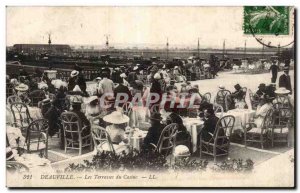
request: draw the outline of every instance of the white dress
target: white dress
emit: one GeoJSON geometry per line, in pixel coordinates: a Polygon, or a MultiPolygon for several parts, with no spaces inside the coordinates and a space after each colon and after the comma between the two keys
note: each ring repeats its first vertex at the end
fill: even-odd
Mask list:
{"type": "Polygon", "coordinates": [[[254,123],[256,124],[258,128],[261,128],[262,126],[263,121],[268,111],[272,108],[272,104],[268,103],[267,103],[262,106],[258,106],[256,112],[256,116],[258,116],[258,117],[254,119],[254,123]]]}

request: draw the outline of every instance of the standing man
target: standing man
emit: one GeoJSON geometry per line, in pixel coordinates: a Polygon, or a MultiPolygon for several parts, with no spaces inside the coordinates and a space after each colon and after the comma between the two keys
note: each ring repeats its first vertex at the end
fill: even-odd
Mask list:
{"type": "Polygon", "coordinates": [[[286,89],[291,91],[291,95],[292,94],[292,90],[291,81],[289,74],[289,69],[288,67],[284,67],[284,74],[280,76],[279,81],[279,87],[283,87],[286,88],[286,89]]]}
{"type": "Polygon", "coordinates": [[[276,83],[277,76],[279,68],[277,64],[279,62],[276,60],[272,60],[272,65],[270,67],[271,72],[272,70],[272,74],[271,83],[276,83]]]}
{"type": "Polygon", "coordinates": [[[109,76],[109,74],[105,73],[103,75],[103,79],[99,82],[98,89],[98,93],[100,93],[100,95],[104,94],[111,93],[113,97],[114,84],[113,81],[108,78],[109,76]]]}

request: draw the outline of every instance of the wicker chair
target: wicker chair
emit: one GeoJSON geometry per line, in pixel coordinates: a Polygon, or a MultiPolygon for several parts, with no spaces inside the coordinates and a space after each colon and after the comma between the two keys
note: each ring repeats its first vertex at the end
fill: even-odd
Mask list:
{"type": "Polygon", "coordinates": [[[91,133],[84,135],[83,136],[84,131],[88,129],[90,127],[86,126],[82,127],[82,123],[80,119],[76,113],[70,112],[65,112],[61,114],[61,118],[64,132],[65,150],[66,153],[68,148],[69,149],[74,149],[79,150],[79,155],[83,154],[82,153],[82,148],[86,147],[90,147],[91,151],[92,149],[92,140],[91,133]]]}
{"type": "Polygon", "coordinates": [[[250,100],[252,107],[252,109],[256,110],[258,105],[259,105],[259,100],[257,100],[254,93],[249,89],[248,88],[250,100]]]}
{"type": "Polygon", "coordinates": [[[156,145],[151,143],[152,146],[154,146],[155,151],[166,156],[173,152],[175,147],[176,142],[176,138],[178,127],[179,126],[175,123],[174,123],[167,125],[163,130],[157,143],[156,145]]]}
{"type": "Polygon", "coordinates": [[[220,117],[223,117],[224,111],[222,106],[218,104],[213,104],[214,113],[216,113],[214,114],[220,113],[220,117]]]}
{"type": "Polygon", "coordinates": [[[210,103],[211,98],[211,94],[212,93],[208,92],[204,94],[202,98],[203,103],[205,101],[209,103],[210,103]]]}
{"type": "Polygon", "coordinates": [[[13,84],[7,83],[6,86],[6,96],[7,98],[12,95],[15,95],[16,93],[14,89],[14,88],[13,84]]]}
{"type": "Polygon", "coordinates": [[[30,124],[27,129],[26,136],[26,145],[27,145],[26,149],[28,153],[35,152],[40,152],[44,151],[44,157],[47,158],[48,156],[48,133],[49,127],[48,120],[44,119],[39,119],[30,123],[30,124]]]}
{"type": "Polygon", "coordinates": [[[18,102],[16,103],[12,103],[10,107],[11,112],[13,116],[13,124],[11,124],[15,127],[17,127],[21,128],[22,133],[23,131],[24,133],[26,129],[33,120],[30,115],[27,105],[23,103],[18,102]]]}
{"type": "Polygon", "coordinates": [[[215,131],[210,140],[209,141],[205,141],[202,139],[202,135],[200,134],[200,157],[201,159],[203,153],[204,154],[210,155],[214,157],[214,162],[216,162],[217,157],[220,156],[228,155],[229,154],[230,140],[230,136],[232,132],[233,126],[234,128],[235,118],[231,115],[227,115],[229,116],[225,116],[220,119],[219,120],[216,125],[215,131]]]}
{"type": "Polygon", "coordinates": [[[32,106],[36,107],[38,106],[38,102],[39,102],[45,99],[46,97],[45,92],[42,90],[35,90],[31,92],[28,95],[31,101],[29,105],[32,106]]]}
{"type": "Polygon", "coordinates": [[[96,152],[100,152],[107,151],[112,152],[115,154],[120,154],[128,149],[127,146],[113,144],[109,135],[107,131],[102,127],[94,125],[92,128],[92,135],[94,143],[94,149],[96,152]]]}
{"type": "Polygon", "coordinates": [[[268,131],[272,126],[273,118],[273,114],[274,110],[272,109],[270,109],[265,116],[262,124],[261,127],[257,127],[254,122],[250,122],[246,124],[246,128],[251,127],[251,129],[247,131],[246,130],[244,135],[245,141],[245,147],[247,146],[247,142],[255,143],[259,143],[261,144],[261,148],[264,149],[264,144],[267,140],[268,131]]]}
{"type": "Polygon", "coordinates": [[[273,116],[273,124],[271,128],[271,133],[270,137],[271,139],[272,147],[274,147],[274,143],[287,143],[287,145],[289,145],[288,140],[289,131],[291,127],[293,119],[293,114],[291,109],[287,108],[282,108],[280,109],[275,109],[273,116]]]}
{"type": "Polygon", "coordinates": [[[225,99],[227,95],[231,94],[232,93],[228,90],[219,90],[217,93],[216,97],[215,98],[214,103],[218,104],[222,106],[225,111],[226,109],[226,104],[225,100],[226,101],[225,99]]]}
{"type": "Polygon", "coordinates": [[[20,102],[18,103],[22,102],[21,98],[19,96],[15,95],[12,95],[8,97],[7,100],[7,104],[10,105],[10,104],[20,102]]]}
{"type": "Polygon", "coordinates": [[[124,103],[122,107],[123,111],[124,114],[128,116],[131,114],[132,110],[132,104],[133,103],[128,102],[124,103]]]}

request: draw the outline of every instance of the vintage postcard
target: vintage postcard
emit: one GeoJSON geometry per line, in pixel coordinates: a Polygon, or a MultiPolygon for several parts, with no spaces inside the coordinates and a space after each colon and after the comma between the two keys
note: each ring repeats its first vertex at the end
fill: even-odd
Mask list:
{"type": "Polygon", "coordinates": [[[163,187],[196,187],[201,188],[240,187],[295,188],[295,183],[295,92],[295,31],[294,24],[295,8],[290,6],[193,7],[124,7],[84,6],[70,7],[8,6],[6,12],[6,181],[7,187],[144,187],[152,188],[163,187]]]}

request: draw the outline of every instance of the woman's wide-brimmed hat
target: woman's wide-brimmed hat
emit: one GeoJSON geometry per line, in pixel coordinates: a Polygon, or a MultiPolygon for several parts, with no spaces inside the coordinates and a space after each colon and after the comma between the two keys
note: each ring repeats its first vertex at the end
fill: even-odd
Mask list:
{"type": "Polygon", "coordinates": [[[276,90],[275,91],[276,94],[289,94],[290,92],[290,90],[288,90],[284,87],[281,87],[276,90]]]}
{"type": "Polygon", "coordinates": [[[102,78],[101,77],[97,77],[96,80],[102,80],[102,78]]]}
{"type": "Polygon", "coordinates": [[[123,73],[121,74],[120,75],[121,78],[126,78],[128,76],[124,73],[123,73]]]}
{"type": "Polygon", "coordinates": [[[14,88],[16,89],[14,90],[21,91],[27,91],[29,89],[28,85],[22,83],[20,84],[14,88]]]}
{"type": "Polygon", "coordinates": [[[161,75],[159,73],[155,73],[154,78],[155,79],[161,79],[161,75]]]}
{"type": "Polygon", "coordinates": [[[221,85],[220,84],[219,89],[225,89],[225,86],[221,85]]]}
{"type": "Polygon", "coordinates": [[[129,121],[129,117],[121,112],[122,111],[115,111],[110,114],[103,117],[103,120],[106,122],[114,124],[120,124],[127,123],[129,121]]]}
{"type": "Polygon", "coordinates": [[[70,97],[71,103],[71,104],[75,105],[74,104],[76,105],[77,104],[82,104],[83,102],[83,101],[82,97],[78,95],[75,95],[70,97]]]}
{"type": "Polygon", "coordinates": [[[149,119],[159,121],[163,120],[162,119],[161,114],[157,112],[156,112],[152,113],[152,114],[149,119]]]}
{"type": "Polygon", "coordinates": [[[79,73],[79,71],[74,70],[72,71],[70,76],[73,77],[77,76],[79,73]]]}

